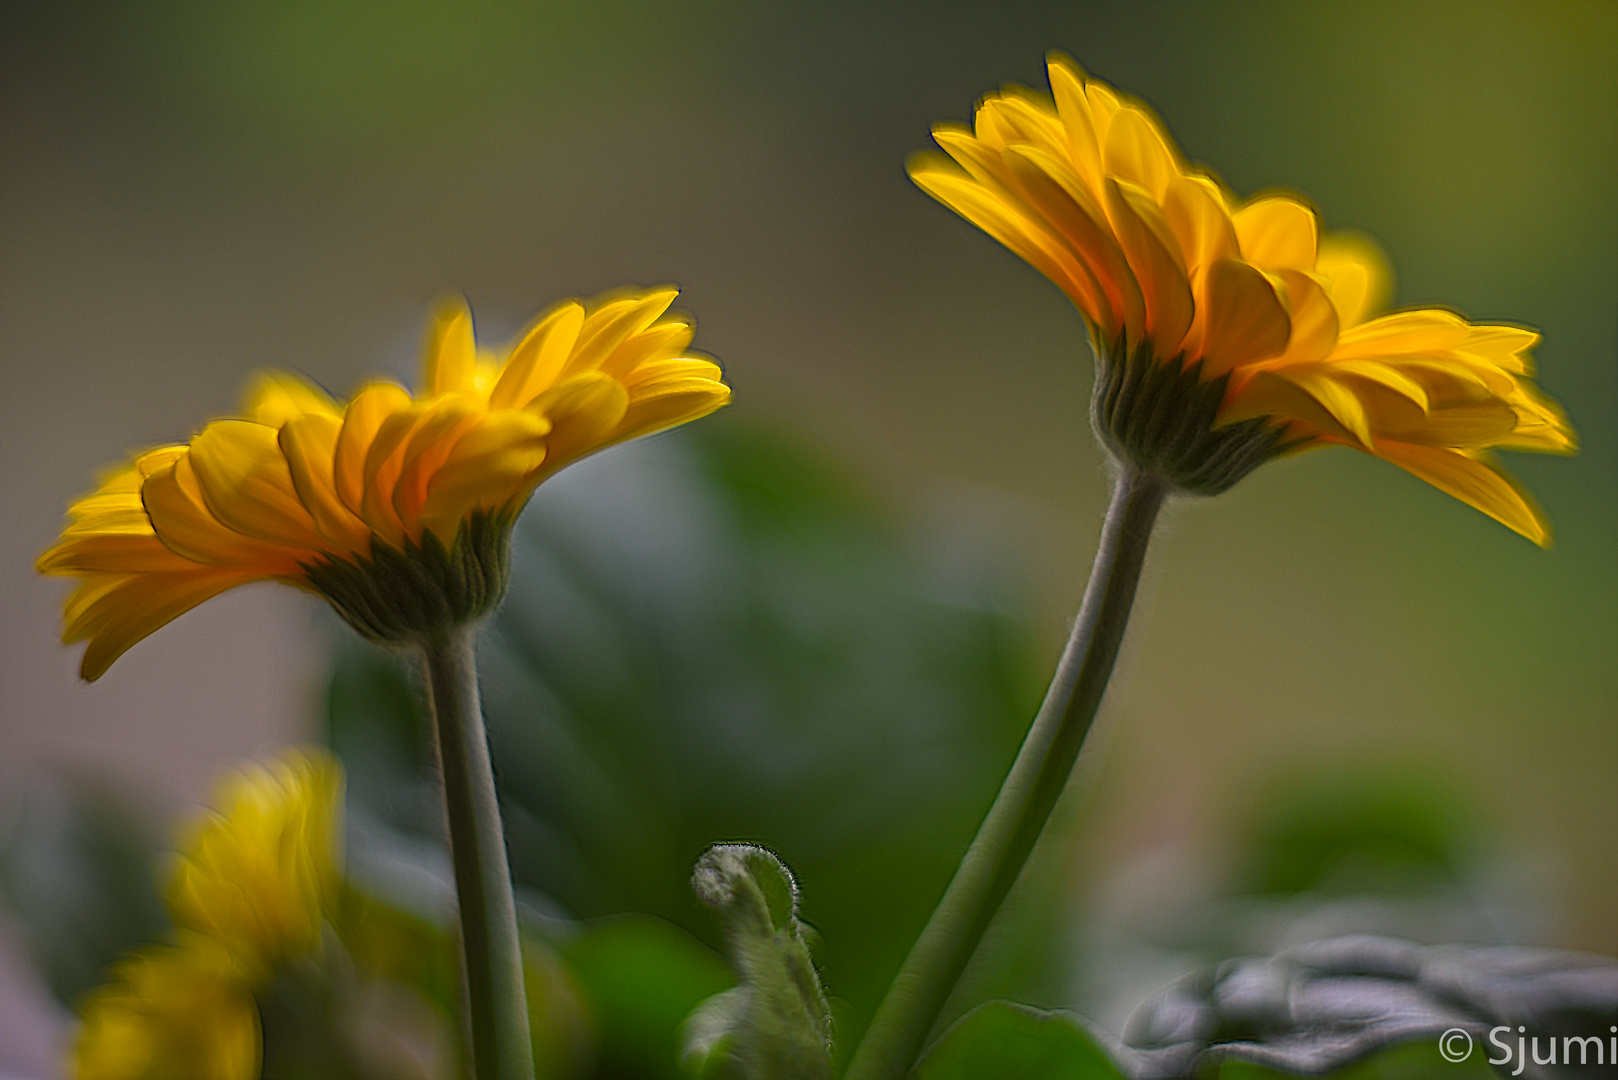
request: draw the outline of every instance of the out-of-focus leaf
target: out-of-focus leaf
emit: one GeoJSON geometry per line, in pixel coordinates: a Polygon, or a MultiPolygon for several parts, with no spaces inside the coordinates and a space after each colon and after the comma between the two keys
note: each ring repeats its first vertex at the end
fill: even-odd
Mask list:
{"type": "Polygon", "coordinates": [[[1465,878],[1476,856],[1476,824],[1463,792],[1445,784],[1431,770],[1351,771],[1334,776],[1312,769],[1307,777],[1290,776],[1265,795],[1250,823],[1245,847],[1249,854],[1236,883],[1239,891],[1257,894],[1316,892],[1400,893],[1450,884],[1465,878]]]}
{"type": "Polygon", "coordinates": [[[69,1004],[103,981],[105,969],[122,954],[161,935],[169,925],[157,889],[159,841],[150,813],[123,797],[88,782],[61,780],[35,787],[0,845],[0,896],[22,927],[36,963],[56,996],[69,1004]]]}
{"type": "Polygon", "coordinates": [[[1124,1075],[1085,1028],[1068,1014],[1043,1011],[1004,1001],[994,1001],[978,1007],[953,1024],[925,1054],[913,1072],[917,1080],[1099,1080],[1123,1080],[1124,1075]]]}
{"type": "MultiPolygon", "coordinates": [[[[1141,1007],[1129,1023],[1121,1051],[1134,1075],[1157,1077],[1193,1076],[1221,1062],[1241,1061],[1296,1075],[1321,1075],[1362,1062],[1375,1053],[1406,1043],[1424,1044],[1437,1058],[1439,1036],[1456,1027],[1467,1033],[1481,1057],[1488,1031],[1498,1026],[1521,1027],[1542,1037],[1591,1036],[1618,1024],[1618,962],[1583,954],[1528,948],[1440,946],[1424,947],[1385,938],[1357,936],[1319,941],[1270,959],[1235,960],[1177,982],[1141,1007]]],[[[1572,1068],[1557,1075],[1611,1075],[1572,1068]]]]}
{"type": "Polygon", "coordinates": [[[711,847],[699,860],[693,876],[694,892],[721,917],[732,965],[743,984],[706,1001],[688,1021],[682,1062],[703,1080],[824,1080],[831,1073],[832,1015],[798,917],[798,888],[790,871],[773,853],[753,845],[722,844],[711,847]]]}
{"type": "Polygon", "coordinates": [[[734,980],[721,958],[684,931],[662,919],[626,915],[590,926],[561,949],[593,1014],[597,1036],[597,1076],[679,1079],[679,1032],[684,1019],[703,1000],[731,986],[734,980]]]}

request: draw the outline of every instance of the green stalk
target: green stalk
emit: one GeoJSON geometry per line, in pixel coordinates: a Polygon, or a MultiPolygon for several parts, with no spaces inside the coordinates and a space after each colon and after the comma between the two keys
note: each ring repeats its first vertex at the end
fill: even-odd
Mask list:
{"type": "Polygon", "coordinates": [[[1170,485],[1162,476],[1121,462],[1094,565],[1074,628],[1043,703],[1001,789],[943,897],[889,989],[851,1063],[844,1080],[901,1080],[915,1063],[946,1002],[988,926],[1022,870],[1071,773],[1107,685],[1124,634],[1153,526],[1170,485]]]}
{"type": "Polygon", "coordinates": [[[473,1078],[477,1080],[533,1080],[534,1072],[514,898],[486,734],[481,714],[475,662],[475,624],[463,624],[430,636],[423,645],[429,704],[433,717],[459,907],[473,1078]]]}

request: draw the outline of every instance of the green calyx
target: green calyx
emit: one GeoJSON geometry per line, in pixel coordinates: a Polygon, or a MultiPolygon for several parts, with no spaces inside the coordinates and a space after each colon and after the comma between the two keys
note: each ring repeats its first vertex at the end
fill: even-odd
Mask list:
{"type": "Polygon", "coordinates": [[[1260,417],[1219,426],[1218,413],[1229,379],[1228,373],[1204,381],[1200,362],[1183,368],[1178,358],[1164,362],[1157,358],[1149,341],[1140,343],[1131,351],[1122,335],[1109,349],[1096,342],[1097,373],[1091,406],[1092,422],[1101,440],[1115,456],[1162,475],[1183,491],[1206,495],[1222,493],[1260,465],[1296,447],[1296,441],[1283,441],[1284,429],[1260,417]]]}
{"type": "Polygon", "coordinates": [[[309,586],[324,596],[343,619],[367,640],[393,645],[424,641],[449,629],[476,621],[494,610],[503,599],[509,577],[509,545],[513,514],[480,512],[463,521],[452,543],[447,546],[435,535],[427,531],[420,542],[407,540],[402,550],[373,539],[370,557],[351,561],[326,557],[304,566],[309,586]]]}
{"type": "Polygon", "coordinates": [[[707,849],[692,875],[694,892],[721,917],[731,962],[742,984],[701,1003],[685,1023],[683,1060],[688,1072],[700,1080],[828,1080],[831,1074],[831,1013],[797,915],[797,886],[789,869],[768,850],[747,844],[720,844],[707,849]]]}

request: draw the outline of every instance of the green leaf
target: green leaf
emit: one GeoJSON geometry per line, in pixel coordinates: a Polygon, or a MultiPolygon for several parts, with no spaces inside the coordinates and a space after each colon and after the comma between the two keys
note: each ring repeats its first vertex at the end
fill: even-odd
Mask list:
{"type": "Polygon", "coordinates": [[[831,1010],[819,981],[797,913],[798,890],[790,871],[773,853],[753,845],[725,844],[711,846],[698,862],[692,884],[699,898],[720,915],[734,967],[743,985],[704,1003],[687,1023],[684,1063],[698,1077],[735,1077],[739,1080],[824,1080],[831,1072],[831,1010]]]}
{"type": "Polygon", "coordinates": [[[979,1006],[956,1023],[931,1047],[914,1069],[917,1080],[1098,1080],[1122,1080],[1124,1075],[1084,1028],[1070,1016],[1056,1012],[1046,1012],[1010,1002],[998,1001],[979,1006]]]}

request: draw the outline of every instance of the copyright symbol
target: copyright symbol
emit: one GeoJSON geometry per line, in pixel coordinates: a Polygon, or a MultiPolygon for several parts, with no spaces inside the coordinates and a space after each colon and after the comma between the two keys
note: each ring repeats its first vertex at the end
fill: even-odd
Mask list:
{"type": "Polygon", "coordinates": [[[1439,1052],[1444,1059],[1451,1063],[1458,1063],[1466,1060],[1471,1054],[1473,1047],[1472,1038],[1468,1032],[1459,1028],[1451,1028],[1443,1033],[1439,1040],[1439,1052]]]}

